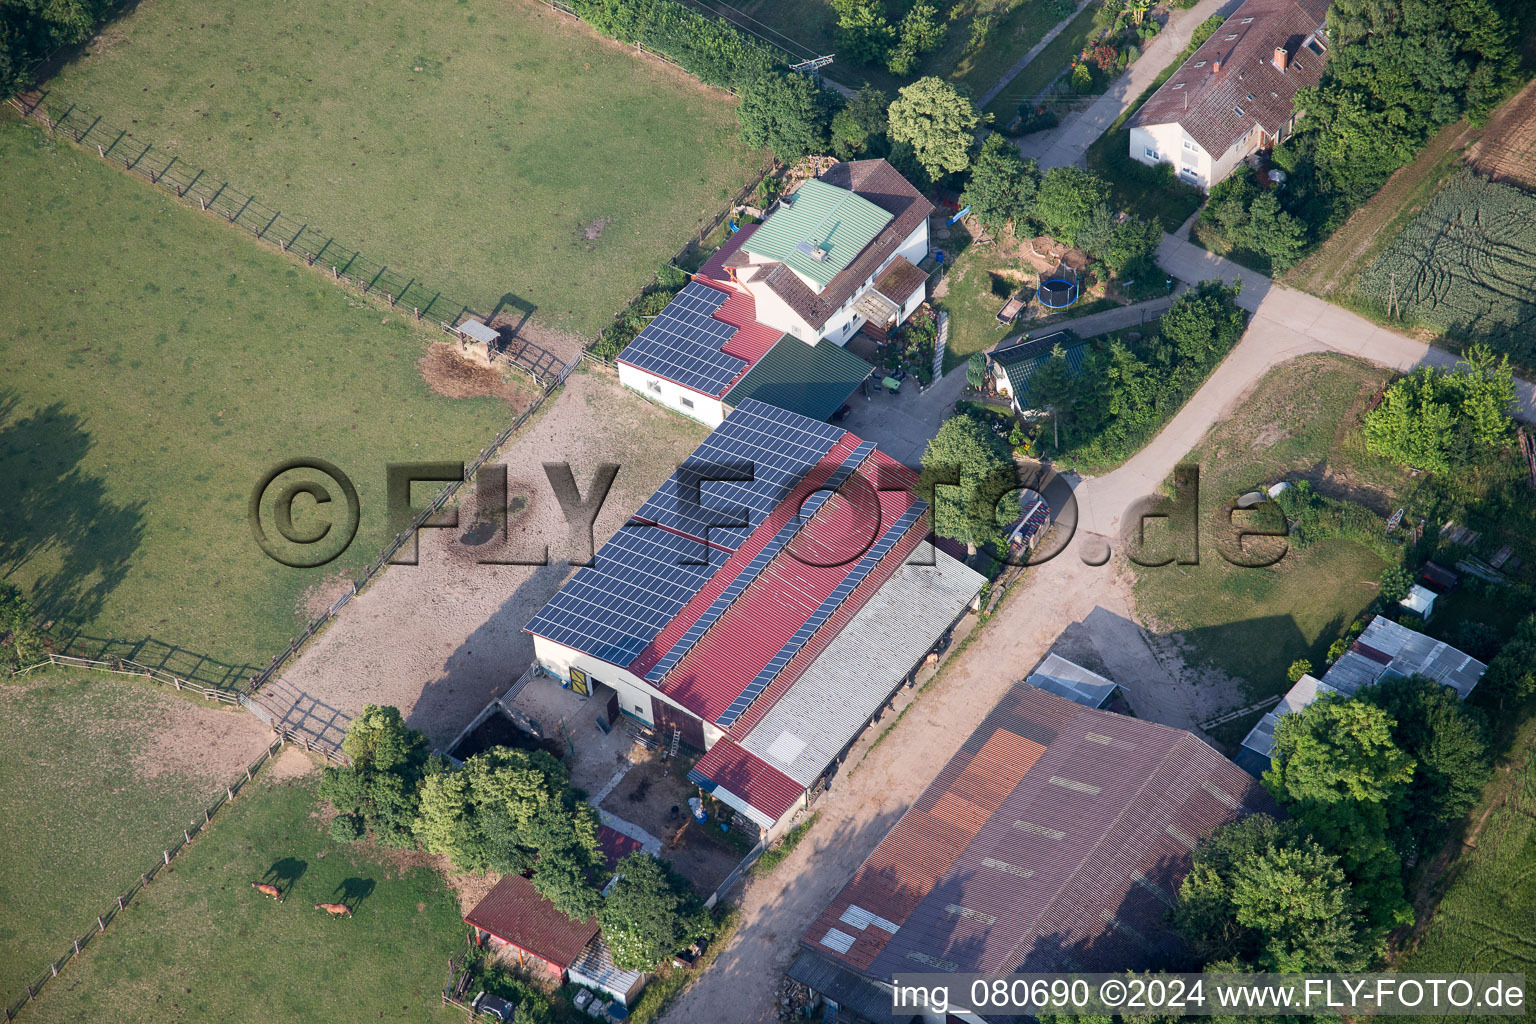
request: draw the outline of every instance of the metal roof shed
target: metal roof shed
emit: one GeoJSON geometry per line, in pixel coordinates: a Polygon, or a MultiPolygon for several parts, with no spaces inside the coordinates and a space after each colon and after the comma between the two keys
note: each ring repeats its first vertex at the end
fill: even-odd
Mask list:
{"type": "Polygon", "coordinates": [[[1026,680],[1029,684],[1081,705],[1092,708],[1102,708],[1112,697],[1117,687],[1115,682],[1055,654],[1049,654],[1026,680]]]}
{"type": "Polygon", "coordinates": [[[472,341],[493,345],[499,344],[500,336],[496,330],[477,320],[472,319],[458,325],[454,328],[456,332],[472,341]]]}

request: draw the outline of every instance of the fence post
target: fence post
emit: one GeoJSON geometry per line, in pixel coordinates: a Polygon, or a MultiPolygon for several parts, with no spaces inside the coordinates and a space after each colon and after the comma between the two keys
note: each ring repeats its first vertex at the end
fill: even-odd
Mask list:
{"type": "Polygon", "coordinates": [[[413,312],[415,320],[420,321],[420,311],[419,307],[413,307],[413,312]]]}
{"type": "Polygon", "coordinates": [[[124,899],[120,894],[117,898],[118,907],[120,912],[124,909],[124,899]]]}
{"type": "Polygon", "coordinates": [[[103,147],[99,144],[97,145],[99,157],[103,159],[105,158],[103,147]]]}
{"type": "Polygon", "coordinates": [[[227,800],[232,801],[234,797],[232,787],[226,787],[227,800]]]}
{"type": "Polygon", "coordinates": [[[75,938],[73,942],[74,950],[75,955],[78,956],[80,952],[79,938],[75,938]]]}
{"type": "Polygon", "coordinates": [[[333,281],[339,281],[339,274],[336,266],[333,264],[332,268],[333,274],[333,281]]]}
{"type": "Polygon", "coordinates": [[[97,918],[100,932],[104,932],[105,928],[104,920],[100,915],[97,918]]]}
{"type": "Polygon", "coordinates": [[[206,203],[203,197],[199,197],[200,210],[206,213],[206,203]]]}
{"type": "Polygon", "coordinates": [[[188,829],[184,829],[184,839],[186,843],[190,843],[190,834],[188,829]]]}
{"type": "Polygon", "coordinates": [[[168,865],[169,861],[169,850],[163,851],[164,864],[168,865]]]}
{"type": "Polygon", "coordinates": [[[57,961],[53,961],[50,965],[52,973],[52,976],[56,978],[58,975],[58,970],[57,961]]]}

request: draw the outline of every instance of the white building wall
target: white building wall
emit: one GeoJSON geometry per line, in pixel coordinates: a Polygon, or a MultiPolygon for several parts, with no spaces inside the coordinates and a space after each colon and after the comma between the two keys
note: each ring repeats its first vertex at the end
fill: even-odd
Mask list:
{"type": "Polygon", "coordinates": [[[1172,163],[1178,179],[1208,191],[1229,175],[1250,155],[1262,147],[1265,134],[1257,125],[1223,153],[1215,156],[1207,153],[1178,123],[1133,127],[1130,133],[1129,154],[1143,164],[1172,163]]]}
{"type": "Polygon", "coordinates": [[[620,382],[654,401],[676,410],[712,428],[719,426],[726,412],[722,401],[646,372],[626,363],[618,362],[620,382]]]}
{"type": "MultiPolygon", "coordinates": [[[[564,681],[569,681],[571,667],[582,669],[590,679],[610,686],[618,693],[621,709],[650,725],[655,726],[654,702],[665,702],[692,718],[698,718],[692,712],[666,697],[647,682],[625,668],[601,660],[554,641],[534,635],[535,658],[543,669],[551,675],[564,681]]],[[[711,722],[702,721],[707,750],[726,734],[711,722]]]]}

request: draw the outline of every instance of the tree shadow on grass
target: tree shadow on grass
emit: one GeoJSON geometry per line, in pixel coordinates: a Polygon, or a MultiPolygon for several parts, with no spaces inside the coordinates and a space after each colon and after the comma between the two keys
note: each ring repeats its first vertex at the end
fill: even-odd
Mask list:
{"type": "Polygon", "coordinates": [[[6,516],[0,530],[0,577],[23,590],[45,619],[78,624],[88,622],[100,613],[108,596],[126,577],[145,534],[145,500],[119,505],[110,498],[106,478],[89,473],[79,465],[95,444],[82,419],[59,402],[24,412],[19,394],[11,390],[0,390],[0,506],[6,516]]]}

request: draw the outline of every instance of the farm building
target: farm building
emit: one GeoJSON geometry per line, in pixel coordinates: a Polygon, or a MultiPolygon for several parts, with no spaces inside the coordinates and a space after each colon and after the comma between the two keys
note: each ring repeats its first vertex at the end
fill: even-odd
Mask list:
{"type": "Polygon", "coordinates": [[[789,970],[792,977],[863,1018],[889,1020],[892,979],[907,973],[1114,972],[1175,967],[1186,962],[1185,948],[1166,923],[1167,910],[1191,864],[1191,851],[1203,836],[1247,813],[1275,810],[1271,798],[1253,779],[1188,732],[1080,705],[1019,682],[990,713],[800,939],[801,952],[789,970]]]}
{"type": "Polygon", "coordinates": [[[830,418],[871,371],[871,366],[842,348],[859,328],[882,339],[925,301],[927,275],[917,266],[928,254],[928,217],[934,207],[883,159],[838,164],[786,197],[761,225],[749,225],[729,238],[667,307],[618,356],[621,383],[713,427],[743,401],[754,398],[818,419],[830,418]]]}
{"type": "Polygon", "coordinates": [[[1329,48],[1325,20],[1332,0],[1246,0],[1139,109],[1129,122],[1130,157],[1149,165],[1172,164],[1179,179],[1208,191],[1253,153],[1269,150],[1292,135],[1299,113],[1293,104],[1297,91],[1319,83],[1329,48]]]}
{"type": "Polygon", "coordinates": [[[1470,695],[1487,666],[1453,647],[1378,615],[1374,617],[1346,652],[1318,679],[1306,674],[1281,699],[1274,710],[1264,716],[1243,741],[1238,763],[1256,776],[1268,769],[1276,730],[1282,716],[1300,711],[1325,694],[1339,694],[1349,697],[1387,677],[1424,676],[1453,689],[1463,701],[1470,695]]]}
{"type": "Polygon", "coordinates": [[[974,601],[984,579],[927,541],[927,505],[912,495],[913,474],[867,442],[825,423],[751,399],[738,406],[666,482],[527,625],[541,669],[565,681],[576,675],[614,688],[623,714],[705,753],[688,777],[762,830],[779,830],[892,694],[974,601]],[[720,466],[751,464],[753,480],[730,479],[720,466]]]}
{"type": "Polygon", "coordinates": [[[463,918],[475,931],[475,943],[505,949],[514,954],[521,966],[544,969],[562,984],[567,980],[567,973],[600,930],[596,919],[581,922],[573,921],[557,909],[524,878],[518,875],[507,875],[463,918]]]}
{"type": "Polygon", "coordinates": [[[1102,708],[1111,700],[1117,689],[1117,684],[1103,676],[1055,654],[1048,654],[1025,681],[1029,684],[1067,700],[1092,708],[1102,708]]]}
{"type": "Polygon", "coordinates": [[[1015,411],[1021,415],[1027,415],[1037,412],[1029,388],[1029,381],[1042,365],[1051,357],[1056,345],[1062,346],[1069,366],[1074,373],[1080,370],[1086,354],[1085,343],[1064,329],[1038,338],[1025,335],[1002,342],[987,355],[995,389],[1009,397],[1015,411]]]}
{"type": "Polygon", "coordinates": [[[592,938],[567,973],[571,983],[600,993],[626,1007],[639,995],[645,984],[646,976],[643,972],[618,968],[613,963],[611,951],[604,941],[602,935],[598,934],[592,938]]]}
{"type": "Polygon", "coordinates": [[[1437,594],[1426,587],[1415,583],[1410,588],[1409,593],[1398,602],[1400,607],[1407,612],[1418,616],[1423,622],[1427,623],[1433,615],[1437,594]]]}

